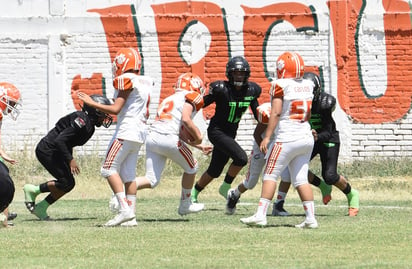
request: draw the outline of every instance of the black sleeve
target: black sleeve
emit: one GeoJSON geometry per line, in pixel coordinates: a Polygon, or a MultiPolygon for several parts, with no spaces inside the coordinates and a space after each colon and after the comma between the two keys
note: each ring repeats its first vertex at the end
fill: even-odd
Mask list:
{"type": "Polygon", "coordinates": [[[87,133],[87,128],[90,123],[85,115],[81,113],[74,113],[69,116],[70,118],[69,123],[65,125],[63,129],[62,128],[54,141],[54,143],[58,151],[62,153],[62,155],[69,163],[73,158],[72,154],[74,145],[82,145],[86,142],[84,142],[85,133],[87,133]]]}
{"type": "Polygon", "coordinates": [[[254,116],[254,117],[258,122],[258,115],[257,108],[259,105],[258,99],[261,93],[261,88],[258,84],[254,83],[252,84],[254,97],[255,97],[250,104],[250,107],[254,116]]]}
{"type": "Polygon", "coordinates": [[[78,136],[78,131],[74,128],[72,126],[63,130],[56,138],[54,142],[56,147],[58,151],[62,153],[63,157],[69,162],[73,159],[72,153],[72,149],[74,149],[70,146],[73,142],[70,142],[78,136]]]}
{"type": "Polygon", "coordinates": [[[209,91],[207,95],[203,97],[204,103],[203,107],[206,107],[212,103],[216,101],[217,96],[221,93],[224,88],[224,84],[223,81],[214,81],[216,82],[212,82],[209,87],[209,91]]]}
{"type": "Polygon", "coordinates": [[[332,137],[335,131],[335,125],[334,121],[332,117],[332,112],[329,108],[328,110],[321,110],[322,124],[322,128],[318,130],[317,129],[318,142],[329,142],[332,137]]]}

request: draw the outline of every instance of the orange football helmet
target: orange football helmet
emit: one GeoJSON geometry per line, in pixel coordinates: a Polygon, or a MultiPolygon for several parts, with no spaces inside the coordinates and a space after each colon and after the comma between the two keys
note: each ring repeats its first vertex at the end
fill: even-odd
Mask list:
{"type": "Polygon", "coordinates": [[[21,103],[21,95],[19,90],[13,85],[9,83],[5,82],[0,82],[0,108],[2,112],[5,115],[9,115],[15,121],[20,113],[21,103]]]}
{"type": "Polygon", "coordinates": [[[279,56],[276,62],[277,76],[278,79],[287,78],[302,78],[304,74],[304,62],[302,58],[298,53],[290,52],[285,52],[279,56]]]}
{"type": "Polygon", "coordinates": [[[117,52],[112,64],[112,71],[113,77],[116,77],[121,75],[126,72],[131,70],[136,71],[140,71],[141,67],[141,56],[139,52],[132,48],[125,48],[121,49],[117,52]]]}
{"type": "Polygon", "coordinates": [[[188,73],[184,73],[179,76],[175,85],[174,88],[176,92],[184,90],[193,91],[197,92],[203,96],[205,92],[205,87],[203,82],[201,78],[197,75],[193,73],[189,72],[188,73]]]}

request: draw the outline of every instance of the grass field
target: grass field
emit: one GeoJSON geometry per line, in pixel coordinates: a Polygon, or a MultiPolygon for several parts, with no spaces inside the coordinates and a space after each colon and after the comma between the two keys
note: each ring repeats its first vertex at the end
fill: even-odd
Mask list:
{"type": "MultiPolygon", "coordinates": [[[[268,226],[264,228],[250,228],[240,223],[239,219],[253,214],[256,209],[261,185],[243,195],[235,215],[229,216],[224,214],[225,200],[217,194],[221,179],[216,180],[200,194],[199,199],[207,205],[202,213],[180,217],[177,213],[180,191],[180,179],[175,176],[169,178],[165,177],[156,189],[138,191],[137,206],[138,227],[122,227],[106,228],[98,227],[112,217],[108,207],[110,192],[107,183],[98,177],[83,174],[77,178],[77,185],[71,193],[49,208],[48,212],[54,221],[39,221],[25,209],[22,187],[25,182],[40,183],[46,178],[17,179],[16,194],[10,209],[18,213],[14,227],[0,230],[2,241],[0,248],[0,268],[202,268],[412,268],[412,177],[354,178],[350,180],[352,186],[360,190],[361,206],[359,216],[352,218],[347,217],[347,204],[345,196],[334,187],[332,194],[333,199],[328,206],[321,205],[320,191],[314,188],[316,213],[320,228],[315,230],[300,230],[292,227],[304,220],[304,212],[295,190],[290,191],[285,207],[293,215],[289,217],[268,217],[268,226]]],[[[238,177],[235,182],[236,185],[243,177],[238,177]]]]}

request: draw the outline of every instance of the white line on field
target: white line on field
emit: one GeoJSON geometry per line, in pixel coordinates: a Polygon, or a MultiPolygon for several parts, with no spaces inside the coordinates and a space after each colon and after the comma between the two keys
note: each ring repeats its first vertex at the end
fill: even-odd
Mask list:
{"type": "MultiPolygon", "coordinates": [[[[406,206],[392,206],[374,205],[376,206],[371,205],[367,206],[362,206],[364,205],[360,204],[360,208],[373,208],[392,209],[397,209],[408,210],[412,210],[412,207],[406,206]]],[[[328,207],[343,208],[347,208],[347,205],[330,205],[316,204],[315,202],[315,207],[328,207]]],[[[236,205],[247,206],[259,205],[257,204],[259,203],[252,203],[240,202],[236,205]]],[[[284,207],[302,207],[302,204],[293,204],[285,203],[284,207]]],[[[219,205],[222,203],[205,203],[207,206],[207,204],[212,205],[219,205]]]]}

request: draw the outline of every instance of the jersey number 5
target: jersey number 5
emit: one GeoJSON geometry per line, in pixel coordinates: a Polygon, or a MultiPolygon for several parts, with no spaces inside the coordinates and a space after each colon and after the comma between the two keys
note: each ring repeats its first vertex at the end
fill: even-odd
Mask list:
{"type": "Polygon", "coordinates": [[[293,101],[290,106],[290,119],[297,120],[302,122],[307,121],[309,120],[312,103],[312,101],[310,100],[296,100],[298,101],[293,101]]]}

